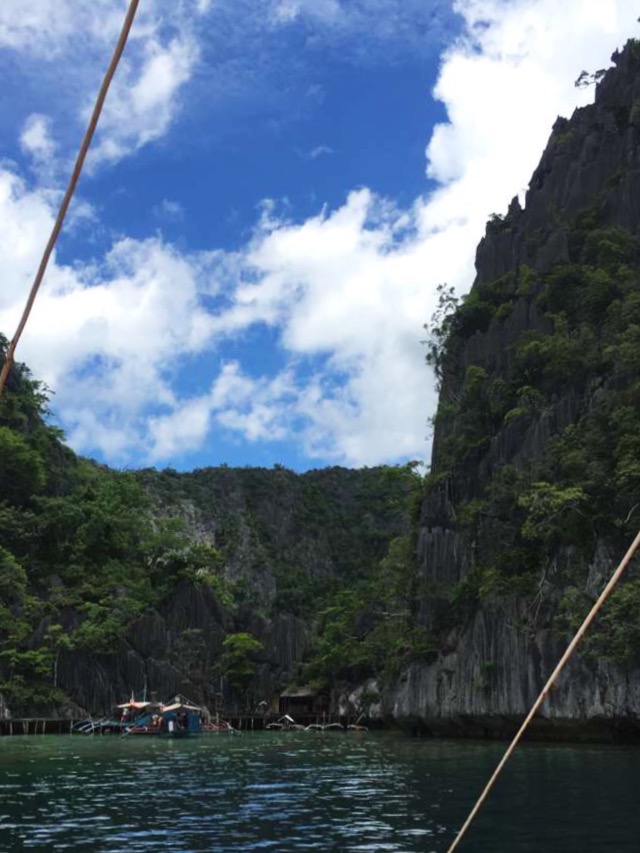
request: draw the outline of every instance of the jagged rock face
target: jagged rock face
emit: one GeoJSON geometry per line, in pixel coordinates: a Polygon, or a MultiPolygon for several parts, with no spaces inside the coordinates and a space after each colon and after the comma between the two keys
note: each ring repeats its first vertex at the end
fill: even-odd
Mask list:
{"type": "Polygon", "coordinates": [[[378,468],[355,470],[331,468],[298,475],[284,469],[234,469],[225,467],[180,474],[173,472],[140,472],[142,480],[156,504],[158,515],[182,518],[190,539],[219,549],[224,559],[224,578],[242,590],[243,598],[233,606],[223,605],[211,588],[182,580],[161,607],[131,623],[118,653],[97,655],[61,650],[57,666],[57,682],[75,704],[57,711],[75,715],[79,712],[106,713],[134,691],[137,697],[154,693],[162,700],[179,693],[212,708],[222,703],[226,711],[244,710],[266,700],[292,680],[296,665],[305,658],[314,629],[313,620],[297,612],[283,597],[283,588],[307,581],[317,590],[339,577],[340,583],[384,557],[391,539],[410,533],[411,522],[402,483],[390,484],[378,468]],[[257,670],[246,691],[235,690],[221,677],[219,664],[226,635],[247,631],[264,645],[256,660],[257,670]]]}
{"type": "MultiPolygon", "coordinates": [[[[163,612],[149,614],[130,624],[121,653],[98,655],[79,652],[61,652],[57,670],[58,683],[74,701],[69,707],[55,709],[57,713],[74,716],[84,713],[106,714],[134,692],[137,698],[154,694],[163,701],[179,693],[210,708],[215,708],[222,702],[227,712],[247,710],[248,697],[237,693],[215,675],[227,632],[236,628],[228,614],[221,614],[221,606],[209,592],[186,584],[163,612]]],[[[250,699],[260,696],[267,699],[290,680],[294,665],[303,659],[309,640],[309,625],[292,614],[282,614],[273,620],[254,618],[249,625],[254,636],[263,642],[264,648],[256,675],[250,686],[250,699]]]]}
{"type": "Polygon", "coordinates": [[[571,213],[590,207],[596,200],[600,203],[605,221],[636,233],[640,219],[640,54],[636,45],[630,43],[622,54],[614,55],[617,65],[597,84],[595,104],[576,110],[570,120],[558,117],[546,149],[532,177],[523,211],[515,198],[503,223],[488,223],[486,235],[480,243],[476,255],[477,283],[491,282],[525,263],[544,273],[553,262],[569,260],[570,251],[565,233],[554,220],[558,212],[571,213]]]}
{"type": "MultiPolygon", "coordinates": [[[[486,606],[475,613],[469,624],[449,637],[449,650],[442,653],[433,665],[411,667],[393,692],[386,695],[383,712],[397,721],[425,726],[434,733],[473,736],[505,736],[514,734],[565,649],[550,627],[554,613],[553,592],[550,597],[537,617],[538,626],[531,631],[532,603],[521,599],[502,600],[486,606]]],[[[569,666],[532,724],[531,734],[547,738],[584,737],[605,738],[637,729],[637,716],[640,700],[640,672],[631,677],[609,663],[586,664],[577,657],[569,666]]]]}
{"type": "Polygon", "coordinates": [[[180,692],[198,701],[212,701],[216,687],[205,678],[197,679],[197,674],[206,672],[208,666],[219,656],[228,620],[223,608],[209,589],[196,587],[184,581],[161,611],[144,615],[129,626],[122,650],[116,654],[91,655],[76,651],[61,653],[58,665],[58,681],[78,707],[94,713],[107,713],[118,703],[124,701],[134,691],[139,699],[145,692],[148,698],[153,691],[162,700],[180,692]]]}
{"type": "MultiPolygon", "coordinates": [[[[56,680],[75,704],[65,711],[105,712],[135,689],[166,698],[178,692],[212,707],[222,692],[227,707],[246,708],[246,697],[220,681],[217,667],[226,635],[248,631],[264,645],[249,692],[254,704],[290,681],[308,651],[314,625],[291,604],[300,585],[316,590],[339,579],[343,588],[363,580],[371,566],[385,556],[391,539],[411,534],[411,519],[399,492],[391,500],[375,469],[312,471],[300,476],[285,470],[217,468],[181,475],[174,472],[140,472],[140,477],[157,504],[158,515],[181,517],[192,540],[214,546],[223,554],[225,579],[244,591],[233,607],[225,607],[211,590],[186,581],[177,585],[167,601],[129,626],[120,652],[98,655],[60,650],[56,680]]],[[[395,685],[384,684],[382,676],[355,687],[333,687],[333,710],[356,715],[363,713],[443,733],[502,736],[513,731],[549,676],[566,643],[566,632],[557,628],[567,568],[578,561],[576,544],[552,549],[537,567],[535,591],[488,594],[450,619],[447,608],[453,596],[495,550],[503,519],[479,515],[471,526],[461,518],[508,466],[518,473],[534,470],[555,438],[596,408],[611,379],[590,375],[579,383],[566,383],[523,417],[500,416],[474,437],[473,451],[451,464],[450,441],[465,437],[462,417],[436,420],[432,464],[435,478],[423,502],[417,540],[422,587],[413,611],[417,626],[438,636],[437,650],[406,669],[395,685]]],[[[615,60],[617,65],[598,85],[594,105],[576,111],[570,120],[559,118],[528,190],[524,209],[514,199],[505,218],[490,222],[477,251],[474,296],[511,277],[509,298],[493,309],[490,321],[473,326],[444,367],[439,408],[459,406],[470,370],[508,385],[516,371],[518,343],[529,334],[551,335],[555,326],[539,300],[543,277],[561,266],[581,263],[573,225],[584,212],[596,210],[599,226],[618,226],[640,239],[640,44],[632,41],[615,60]]],[[[542,736],[606,736],[617,731],[640,729],[640,672],[586,656],[575,658],[533,727],[542,736]]],[[[619,556],[620,540],[599,534],[591,540],[588,557],[581,551],[582,591],[595,597],[619,556]]]]}
{"type": "MultiPolygon", "coordinates": [[[[637,237],[640,233],[640,44],[631,41],[622,53],[611,57],[616,64],[598,85],[594,105],[577,110],[570,120],[558,119],[540,163],[531,180],[524,210],[515,198],[504,220],[490,222],[477,251],[474,290],[527,267],[542,276],[559,264],[576,262],[568,222],[583,210],[598,208],[599,224],[620,226],[637,237]]],[[[571,548],[540,567],[540,588],[537,596],[503,596],[485,602],[445,635],[435,662],[413,665],[384,697],[382,713],[406,723],[422,725],[434,731],[480,735],[510,733],[537,696],[567,643],[555,626],[561,585],[554,575],[554,565],[572,560],[571,548]]],[[[473,537],[458,523],[460,507],[482,495],[496,473],[507,464],[521,470],[541,459],[550,441],[598,402],[594,383],[585,389],[567,388],[531,419],[516,418],[492,431],[482,451],[447,475],[444,444],[457,427],[450,422],[436,423],[432,470],[443,475],[440,482],[429,490],[422,508],[418,553],[427,592],[418,608],[418,620],[432,628],[438,617],[438,597],[445,597],[479,562],[493,532],[490,519],[476,526],[473,537]]],[[[571,665],[535,723],[534,731],[544,736],[589,735],[602,736],[619,728],[637,728],[633,721],[640,713],[640,671],[624,671],[613,664],[577,658],[571,665]]],[[[460,398],[464,371],[471,366],[481,367],[493,378],[510,379],[516,342],[523,332],[548,332],[549,321],[529,293],[514,300],[505,317],[470,336],[444,374],[440,406],[460,398]]],[[[588,595],[598,592],[622,555],[608,541],[595,541],[583,583],[588,595]]]]}

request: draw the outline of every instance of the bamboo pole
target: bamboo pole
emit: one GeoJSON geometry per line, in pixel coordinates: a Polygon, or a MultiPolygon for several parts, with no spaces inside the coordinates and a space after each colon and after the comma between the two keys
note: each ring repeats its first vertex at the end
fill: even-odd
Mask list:
{"type": "Polygon", "coordinates": [[[540,693],[481,794],[447,852],[452,853],[458,846],[480,809],[511,755],[515,749],[536,713],[547,697],[556,680],[571,657],[575,649],[601,608],[608,598],[640,545],[640,530],[624,557],[585,619],[540,693]]]}
{"type": "Polygon", "coordinates": [[[14,361],[14,353],[30,314],[66,216],[103,108],[105,100],[126,44],[140,0],[131,0],[118,41],[100,88],[91,117],[81,144],[70,179],[33,283],[22,315],[15,333],[9,345],[0,375],[0,399],[4,390],[10,369],[14,361]]]}

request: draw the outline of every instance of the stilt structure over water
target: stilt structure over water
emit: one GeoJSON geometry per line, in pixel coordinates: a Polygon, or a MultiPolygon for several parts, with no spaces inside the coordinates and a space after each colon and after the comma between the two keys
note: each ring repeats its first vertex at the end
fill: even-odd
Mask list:
{"type": "Polygon", "coordinates": [[[77,718],[73,719],[49,718],[11,718],[7,719],[0,719],[0,736],[25,735],[56,734],[68,734],[72,733],[73,726],[81,721],[77,718]]]}

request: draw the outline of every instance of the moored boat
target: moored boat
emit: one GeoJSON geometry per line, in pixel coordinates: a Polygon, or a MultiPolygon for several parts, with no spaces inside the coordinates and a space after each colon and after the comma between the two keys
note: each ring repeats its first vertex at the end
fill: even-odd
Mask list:
{"type": "Polygon", "coordinates": [[[288,731],[303,731],[307,728],[304,725],[296,723],[294,719],[289,715],[285,714],[280,719],[275,722],[269,723],[265,726],[265,730],[288,731]]]}
{"type": "Polygon", "coordinates": [[[202,723],[203,712],[201,707],[182,701],[181,697],[176,697],[175,701],[171,704],[160,708],[159,716],[162,733],[170,737],[179,738],[198,735],[202,733],[202,723]]]}
{"type": "MultiPolygon", "coordinates": [[[[116,706],[113,715],[96,720],[90,719],[78,724],[74,729],[75,733],[90,734],[112,734],[142,736],[186,737],[200,734],[206,730],[211,730],[206,722],[208,714],[203,709],[177,695],[172,702],[166,704],[155,702],[137,701],[132,697],[129,701],[116,706]]],[[[225,723],[224,731],[230,729],[229,723],[225,723]]]]}
{"type": "Polygon", "coordinates": [[[133,727],[138,727],[142,729],[148,726],[158,704],[144,701],[136,701],[133,696],[129,701],[116,706],[112,714],[98,719],[89,718],[76,724],[73,729],[73,733],[88,734],[123,734],[133,727]]]}

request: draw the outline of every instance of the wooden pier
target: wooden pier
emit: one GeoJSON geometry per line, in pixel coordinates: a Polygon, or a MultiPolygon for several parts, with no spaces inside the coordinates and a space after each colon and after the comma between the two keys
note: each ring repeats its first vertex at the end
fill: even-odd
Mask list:
{"type": "MultiPolygon", "coordinates": [[[[31,717],[29,718],[18,718],[0,719],[0,736],[14,736],[54,734],[73,734],[73,726],[87,718],[60,719],[56,718],[43,718],[31,717]]],[[[267,717],[261,713],[233,713],[228,715],[219,715],[224,719],[228,721],[236,730],[247,732],[265,730],[268,724],[277,721],[278,717],[273,714],[267,717]]],[[[318,724],[325,725],[333,723],[339,723],[345,727],[357,721],[355,717],[344,718],[328,715],[299,715],[296,719],[296,723],[306,726],[310,724],[318,724]]],[[[374,728],[381,727],[380,724],[373,723],[374,728]]]]}
{"type": "Polygon", "coordinates": [[[12,718],[8,719],[0,719],[0,736],[25,735],[56,734],[70,734],[75,723],[80,722],[80,719],[41,718],[12,718]]]}

